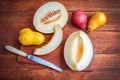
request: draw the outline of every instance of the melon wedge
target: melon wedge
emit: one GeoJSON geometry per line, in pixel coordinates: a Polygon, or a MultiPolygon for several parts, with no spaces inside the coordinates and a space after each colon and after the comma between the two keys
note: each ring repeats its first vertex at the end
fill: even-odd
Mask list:
{"type": "Polygon", "coordinates": [[[88,36],[85,32],[81,31],[77,31],[77,32],[72,33],[68,38],[65,44],[64,51],[64,55],[65,61],[68,66],[70,69],[80,71],[85,69],[90,63],[93,57],[93,49],[92,44],[88,36]]]}
{"type": "Polygon", "coordinates": [[[39,8],[36,12],[34,16],[33,22],[33,26],[34,25],[36,30],[43,33],[53,33],[54,31],[54,26],[58,24],[62,27],[60,28],[63,28],[67,22],[68,20],[68,14],[66,8],[61,3],[57,2],[49,2],[45,4],[39,8]]]}
{"type": "Polygon", "coordinates": [[[55,32],[50,41],[44,46],[40,48],[36,48],[34,51],[34,54],[37,55],[44,55],[48,54],[57,48],[60,44],[62,40],[63,34],[61,27],[58,25],[54,27],[54,32],[55,32]]]}

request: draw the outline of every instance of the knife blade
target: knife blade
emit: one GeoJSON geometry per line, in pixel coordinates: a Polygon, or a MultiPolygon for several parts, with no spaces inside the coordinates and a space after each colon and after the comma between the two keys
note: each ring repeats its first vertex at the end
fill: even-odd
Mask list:
{"type": "Polygon", "coordinates": [[[43,59],[42,58],[31,55],[28,54],[22,51],[11,46],[7,45],[6,47],[5,45],[5,49],[11,52],[24,57],[32,61],[37,63],[51,68],[56,70],[60,72],[62,72],[62,69],[54,64],[43,59]]]}

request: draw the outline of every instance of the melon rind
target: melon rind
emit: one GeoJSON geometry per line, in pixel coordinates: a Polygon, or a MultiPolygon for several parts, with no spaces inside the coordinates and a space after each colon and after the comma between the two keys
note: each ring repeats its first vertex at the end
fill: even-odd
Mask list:
{"type": "Polygon", "coordinates": [[[68,20],[68,13],[65,7],[63,7],[65,6],[58,2],[49,2],[45,4],[39,8],[36,12],[34,16],[33,22],[33,26],[34,25],[36,30],[40,32],[48,34],[46,33],[53,33],[54,31],[54,26],[58,24],[59,26],[60,24],[61,28],[63,28],[67,22],[68,20]],[[40,19],[43,17],[46,12],[51,11],[57,10],[60,9],[61,11],[61,15],[60,19],[55,21],[48,24],[44,24],[40,23],[40,19]]]}
{"type": "Polygon", "coordinates": [[[72,33],[68,38],[65,44],[64,51],[64,58],[66,63],[70,69],[80,71],[86,69],[84,68],[88,68],[87,67],[90,63],[92,61],[93,55],[93,49],[92,44],[89,37],[88,36],[85,32],[81,31],[77,31],[73,33],[72,33]],[[70,54],[70,53],[72,49],[72,47],[73,49],[76,48],[76,47],[73,48],[72,46],[71,45],[74,41],[73,37],[74,39],[76,35],[80,36],[82,38],[83,42],[84,49],[83,54],[79,62],[77,63],[75,63],[73,58],[74,56],[74,54],[70,54]],[[76,67],[73,66],[74,64],[75,66],[76,67]]]}
{"type": "Polygon", "coordinates": [[[44,55],[48,54],[57,48],[60,44],[62,40],[63,34],[62,30],[60,26],[55,26],[54,30],[55,32],[51,39],[50,40],[46,45],[39,48],[37,48],[35,49],[33,54],[38,55],[44,55]]]}

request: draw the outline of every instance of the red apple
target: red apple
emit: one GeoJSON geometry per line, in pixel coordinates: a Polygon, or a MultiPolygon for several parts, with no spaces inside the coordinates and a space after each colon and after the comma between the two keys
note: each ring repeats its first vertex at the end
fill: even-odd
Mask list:
{"type": "Polygon", "coordinates": [[[79,28],[83,30],[86,30],[87,19],[87,15],[82,11],[80,10],[76,10],[78,11],[73,12],[71,18],[71,20],[72,24],[79,28]]]}

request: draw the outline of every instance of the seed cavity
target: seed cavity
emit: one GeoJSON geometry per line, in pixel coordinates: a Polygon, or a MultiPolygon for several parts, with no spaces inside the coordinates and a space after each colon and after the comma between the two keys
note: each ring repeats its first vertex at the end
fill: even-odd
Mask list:
{"type": "Polygon", "coordinates": [[[80,37],[79,35],[75,37],[71,46],[72,47],[71,50],[71,54],[73,55],[73,59],[74,63],[72,66],[75,70],[77,66],[76,64],[81,60],[83,53],[84,50],[83,41],[81,37],[81,35],[80,37]]]}
{"type": "Polygon", "coordinates": [[[57,21],[61,16],[61,10],[59,8],[58,10],[50,11],[49,10],[41,20],[40,18],[40,23],[44,24],[48,24],[52,22],[57,21]]]}

